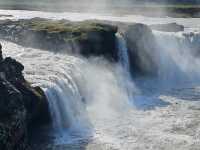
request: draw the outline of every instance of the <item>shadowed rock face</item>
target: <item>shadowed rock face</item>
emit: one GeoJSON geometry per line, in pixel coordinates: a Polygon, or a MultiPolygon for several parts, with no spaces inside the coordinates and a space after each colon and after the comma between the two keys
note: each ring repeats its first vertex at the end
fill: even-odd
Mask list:
{"type": "Polygon", "coordinates": [[[26,110],[23,103],[23,99],[21,93],[11,84],[5,79],[4,80],[1,76],[0,81],[0,109],[1,107],[0,114],[0,149],[9,150],[19,149],[24,150],[27,148],[27,134],[26,125],[27,127],[26,120],[26,110]]]}
{"type": "Polygon", "coordinates": [[[9,57],[4,59],[0,62],[0,150],[25,150],[29,147],[27,146],[28,140],[28,127],[34,124],[40,123],[48,120],[49,119],[48,106],[46,98],[42,90],[38,87],[32,87],[24,78],[22,73],[24,66],[12,58],[9,57]]]}
{"type": "Polygon", "coordinates": [[[128,26],[124,34],[126,40],[129,53],[130,63],[131,68],[131,72],[134,76],[136,73],[145,74],[156,74],[157,70],[157,66],[155,61],[153,60],[156,49],[156,43],[155,38],[150,28],[147,26],[143,24],[135,24],[128,26]]]}

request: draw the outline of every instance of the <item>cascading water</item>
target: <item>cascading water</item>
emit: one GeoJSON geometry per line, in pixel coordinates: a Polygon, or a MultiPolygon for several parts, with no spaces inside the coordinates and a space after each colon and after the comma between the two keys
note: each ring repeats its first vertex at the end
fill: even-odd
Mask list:
{"type": "Polygon", "coordinates": [[[199,73],[200,61],[197,54],[194,53],[198,53],[197,49],[195,49],[195,43],[198,44],[198,39],[193,36],[186,36],[186,33],[167,33],[155,31],[154,32],[158,45],[158,49],[154,59],[156,60],[159,68],[159,77],[166,80],[174,82],[174,81],[178,82],[179,81],[189,80],[190,81],[194,79],[195,79],[195,83],[199,77],[200,71],[199,73]]]}
{"type": "Polygon", "coordinates": [[[77,86],[76,77],[78,78],[80,73],[79,67],[85,61],[79,58],[71,56],[65,55],[56,54],[45,51],[37,50],[29,48],[24,48],[15,44],[9,43],[3,41],[4,48],[8,50],[6,56],[13,56],[20,61],[25,65],[25,75],[27,79],[35,85],[39,85],[45,89],[45,92],[48,99],[51,113],[53,121],[53,129],[56,134],[60,134],[58,136],[67,134],[68,130],[70,130],[73,132],[78,132],[81,134],[86,134],[86,131],[89,135],[90,125],[89,120],[88,120],[84,102],[82,95],[80,95],[79,87],[77,86]],[[32,60],[30,64],[30,59],[32,60]]]}
{"type": "MultiPolygon", "coordinates": [[[[199,149],[200,145],[199,111],[200,101],[199,103],[200,93],[199,83],[197,87],[191,85],[175,87],[177,79],[185,81],[185,76],[197,83],[200,67],[198,56],[190,53],[191,49],[182,33],[172,33],[154,32],[159,45],[159,48],[155,54],[154,58],[159,66],[159,77],[155,79],[150,78],[132,79],[135,83],[137,80],[137,88],[128,85],[133,82],[128,78],[126,73],[129,67],[128,56],[125,41],[118,36],[118,44],[119,48],[120,64],[113,64],[101,58],[93,58],[87,59],[66,55],[61,55],[50,52],[27,48],[8,42],[2,40],[5,56],[12,56],[25,65],[25,75],[26,79],[36,85],[43,87],[46,91],[51,109],[55,129],[53,133],[62,132],[62,135],[69,135],[68,139],[62,138],[62,142],[50,143],[46,144],[44,149],[85,149],[89,150],[98,149],[115,149],[119,150],[124,149],[130,150],[135,149],[142,150],[146,149],[163,150],[175,149],[178,150],[199,149]],[[131,107],[128,102],[130,98],[127,90],[127,86],[131,92],[140,91],[138,100],[141,107],[145,107],[149,103],[151,107],[144,110],[139,110],[131,107]],[[167,82],[172,82],[170,90],[165,91],[167,82]],[[164,86],[160,85],[164,80],[164,86]]],[[[34,12],[34,16],[44,16],[48,17],[53,15],[46,16],[46,13],[40,12],[34,12]]],[[[10,13],[22,18],[28,14],[23,11],[24,16],[20,16],[20,11],[10,13]]],[[[183,19],[179,22],[186,22],[189,27],[191,20],[183,19]]],[[[197,41],[198,37],[191,36],[190,41],[197,41]]],[[[127,17],[126,21],[135,19],[127,17]]],[[[151,20],[153,19],[141,19],[139,20],[151,20]]],[[[192,23],[193,26],[200,23],[192,23]]],[[[61,14],[60,18],[66,15],[61,14]]],[[[162,17],[157,20],[162,20],[162,17]]],[[[112,17],[106,19],[112,19],[112,17]]],[[[76,15],[81,16],[81,14],[76,15]]]]}
{"type": "Polygon", "coordinates": [[[129,74],[130,72],[130,67],[129,58],[128,51],[125,39],[124,38],[120,33],[117,33],[116,36],[117,40],[118,50],[119,61],[121,64],[125,69],[129,74]]]}
{"type": "MultiPolygon", "coordinates": [[[[27,49],[11,43],[2,42],[6,50],[12,49],[9,47],[16,47],[14,51],[9,51],[8,54],[14,56],[25,65],[25,72],[26,78],[34,83],[39,82],[41,86],[45,88],[46,94],[48,99],[52,117],[54,130],[58,136],[62,135],[62,137],[70,131],[75,132],[81,136],[87,134],[90,136],[93,134],[93,127],[96,131],[96,119],[101,118],[106,116],[107,119],[111,119],[117,114],[124,111],[129,107],[128,102],[130,98],[126,87],[132,84],[124,73],[128,70],[124,70],[119,64],[113,64],[106,60],[101,58],[94,58],[86,59],[72,56],[55,54],[49,52],[32,49],[27,49]],[[30,63],[30,58],[32,59],[31,64],[30,63]]],[[[123,47],[119,50],[125,50],[124,43],[119,43],[123,47]]],[[[127,56],[123,58],[127,60],[127,56]]],[[[132,90],[132,87],[128,88],[132,90]]],[[[126,65],[128,66],[128,61],[126,65]]]]}
{"type": "MultiPolygon", "coordinates": [[[[126,89],[129,99],[131,102],[133,99],[133,89],[136,89],[133,83],[130,71],[130,66],[128,50],[126,42],[123,36],[119,33],[117,33],[116,36],[117,40],[118,54],[119,62],[121,66],[124,69],[122,69],[124,73],[124,77],[121,82],[121,86],[122,84],[125,90],[126,89]]],[[[136,92],[135,90],[134,92],[136,92]]]]}
{"type": "Polygon", "coordinates": [[[79,128],[85,124],[85,121],[87,121],[85,113],[84,108],[84,104],[78,91],[74,86],[77,86],[72,84],[67,80],[69,79],[60,79],[57,81],[51,86],[53,87],[48,87],[46,94],[49,101],[50,107],[52,114],[54,129],[60,130],[60,133],[66,131],[63,129],[67,129],[71,127],[75,128],[79,128]]]}

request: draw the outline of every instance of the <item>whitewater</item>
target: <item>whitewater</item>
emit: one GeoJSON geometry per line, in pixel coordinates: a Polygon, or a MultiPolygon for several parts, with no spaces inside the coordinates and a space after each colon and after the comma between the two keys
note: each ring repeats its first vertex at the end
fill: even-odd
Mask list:
{"type": "Polygon", "coordinates": [[[68,149],[103,150],[148,150],[199,150],[200,144],[200,59],[194,56],[189,52],[190,48],[185,41],[183,34],[191,32],[197,34],[199,33],[200,25],[200,19],[194,18],[190,19],[182,18],[153,18],[129,15],[123,16],[115,16],[80,13],[52,13],[35,11],[13,10],[0,10],[0,14],[13,15],[13,17],[1,17],[0,19],[20,19],[38,17],[54,19],[67,19],[73,21],[80,21],[88,19],[94,19],[114,21],[133,22],[138,22],[148,24],[176,22],[185,26],[186,31],[177,33],[169,33],[153,31],[160,48],[158,49],[154,59],[158,63],[159,72],[157,77],[143,77],[131,78],[129,71],[129,63],[127,50],[125,42],[121,35],[117,35],[120,59],[120,63],[112,63],[101,57],[92,57],[87,59],[81,56],[76,56],[56,53],[21,46],[7,41],[1,40],[4,56],[11,56],[24,64],[25,68],[24,74],[27,80],[31,82],[34,86],[40,85],[45,91],[48,99],[53,121],[53,127],[49,129],[41,129],[41,135],[38,135],[35,143],[36,149],[47,149],[64,150],[68,149]],[[43,137],[48,139],[44,143],[43,137]]]}

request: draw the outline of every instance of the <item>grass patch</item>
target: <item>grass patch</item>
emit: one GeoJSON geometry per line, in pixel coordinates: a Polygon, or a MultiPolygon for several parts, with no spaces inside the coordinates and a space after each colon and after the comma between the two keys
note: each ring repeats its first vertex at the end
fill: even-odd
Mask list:
{"type": "Polygon", "coordinates": [[[31,29],[38,31],[43,30],[44,30],[50,33],[57,32],[68,32],[73,33],[79,35],[80,32],[100,32],[114,30],[112,26],[102,24],[89,21],[80,22],[76,22],[74,23],[62,20],[61,21],[45,20],[34,19],[29,22],[28,23],[27,25],[31,27],[31,29]]]}

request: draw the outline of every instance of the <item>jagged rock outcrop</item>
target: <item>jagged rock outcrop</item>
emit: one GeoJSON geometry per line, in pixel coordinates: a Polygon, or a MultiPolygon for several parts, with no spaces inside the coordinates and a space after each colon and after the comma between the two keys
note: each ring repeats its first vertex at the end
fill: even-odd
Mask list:
{"type": "Polygon", "coordinates": [[[46,98],[42,90],[38,87],[32,87],[24,78],[22,73],[24,66],[20,63],[13,59],[9,57],[8,58],[2,59],[0,63],[0,150],[28,150],[28,127],[36,124],[42,121],[48,120],[49,118],[48,106],[46,98]]]}
{"type": "Polygon", "coordinates": [[[116,48],[116,41],[115,34],[117,31],[117,27],[113,25],[105,24],[101,23],[97,23],[93,21],[74,22],[70,22],[66,20],[55,21],[46,19],[36,18],[28,20],[24,20],[14,21],[8,20],[0,21],[0,38],[6,39],[15,42],[24,46],[38,48],[47,50],[51,50],[55,52],[64,52],[76,54],[81,54],[87,57],[93,55],[104,55],[104,56],[116,59],[117,57],[115,52],[116,48]]]}
{"type": "Polygon", "coordinates": [[[151,29],[146,25],[142,24],[135,24],[128,26],[128,27],[124,33],[124,36],[126,40],[129,54],[130,64],[131,68],[131,72],[134,76],[136,73],[145,74],[156,74],[157,72],[157,65],[155,61],[154,60],[154,56],[156,52],[156,43],[155,38],[153,34],[151,29]]]}

